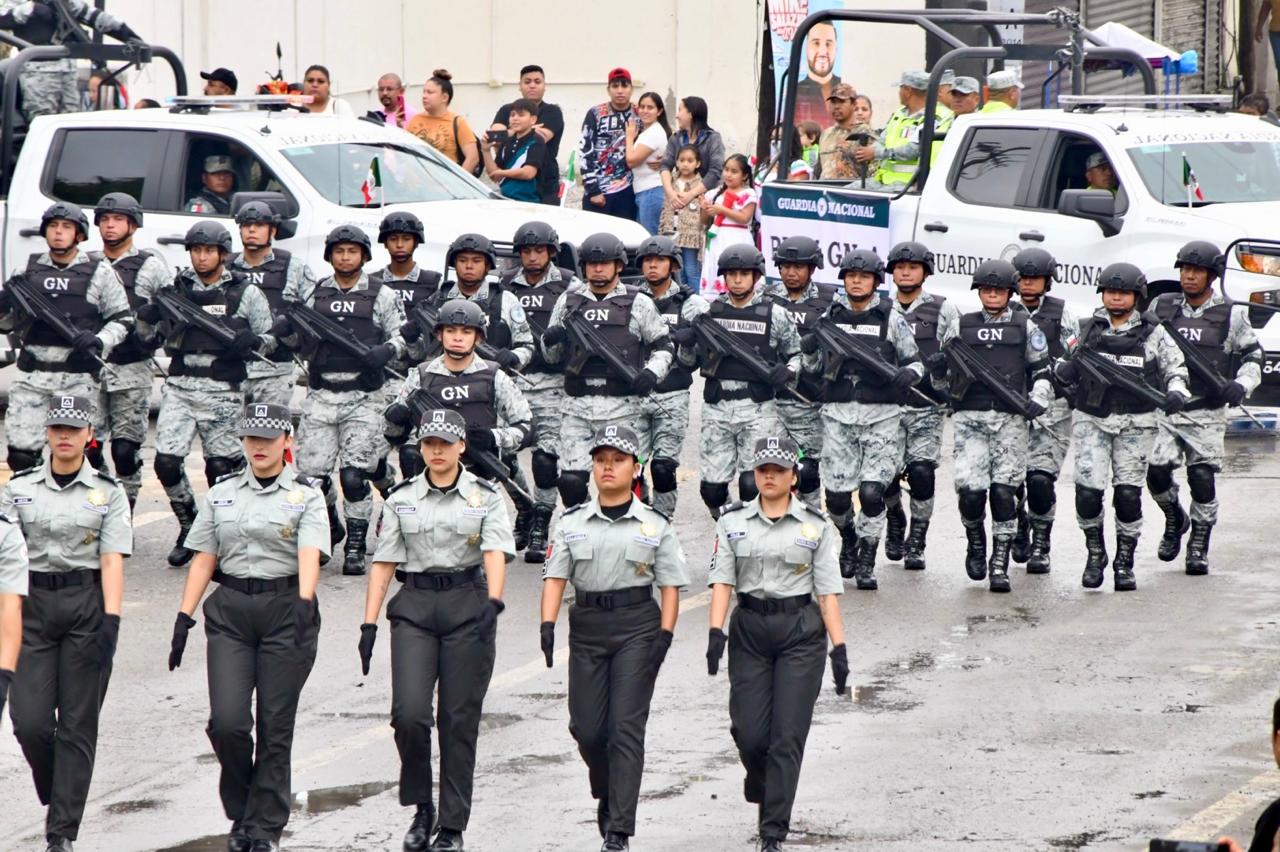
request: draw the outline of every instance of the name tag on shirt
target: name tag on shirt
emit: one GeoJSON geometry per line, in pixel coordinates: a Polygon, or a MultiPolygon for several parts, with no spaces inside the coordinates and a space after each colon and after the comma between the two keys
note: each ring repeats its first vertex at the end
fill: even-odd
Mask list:
{"type": "Polygon", "coordinates": [[[660,542],[658,538],[638,534],[633,536],[633,541],[643,544],[647,546],[655,547],[659,546],[660,542]]]}
{"type": "Polygon", "coordinates": [[[566,532],[564,538],[566,543],[569,543],[586,540],[588,537],[585,532],[566,532]]]}
{"type": "Polygon", "coordinates": [[[489,511],[487,506],[474,507],[470,506],[463,507],[462,513],[464,516],[479,517],[486,517],[489,511]]]}
{"type": "Polygon", "coordinates": [[[109,505],[95,505],[87,501],[82,504],[82,508],[87,509],[99,514],[106,514],[109,509],[109,505]]]}
{"type": "Polygon", "coordinates": [[[397,505],[394,512],[398,515],[416,514],[418,510],[417,505],[397,505]]]}
{"type": "Polygon", "coordinates": [[[796,537],[793,541],[794,544],[803,548],[812,550],[816,550],[818,546],[818,541],[804,538],[802,537],[796,537]]]}
{"type": "Polygon", "coordinates": [[[748,531],[742,530],[729,530],[726,536],[728,541],[732,542],[746,537],[748,531]]]}
{"type": "Polygon", "coordinates": [[[306,507],[305,504],[301,504],[286,502],[280,504],[282,509],[292,512],[304,512],[306,507]]]}
{"type": "Polygon", "coordinates": [[[229,498],[219,498],[211,499],[210,502],[211,506],[216,507],[228,507],[235,504],[235,497],[229,498]]]}
{"type": "Polygon", "coordinates": [[[33,503],[33,498],[28,496],[18,496],[13,499],[13,505],[28,505],[33,503]]]}

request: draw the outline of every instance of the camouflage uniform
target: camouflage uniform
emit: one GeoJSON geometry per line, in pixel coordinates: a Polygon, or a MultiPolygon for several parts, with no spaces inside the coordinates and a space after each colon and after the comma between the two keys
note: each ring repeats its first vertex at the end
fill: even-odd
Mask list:
{"type": "MultiPolygon", "coordinates": [[[[1061,470],[1070,443],[1072,414],[1070,401],[1066,393],[1055,389],[1055,398],[1045,414],[1028,424],[1027,459],[1027,471],[1043,471],[1056,479],[1061,470]]],[[[1074,350],[1080,325],[1077,316],[1064,304],[1059,325],[1059,340],[1047,340],[1051,357],[1059,357],[1074,350]]],[[[1047,512],[1038,512],[1031,507],[1028,514],[1031,521],[1054,521],[1056,501],[1047,512]]],[[[1039,316],[1046,302],[1042,300],[1041,306],[1031,313],[1033,321],[1039,316]]]]}
{"type": "MultiPolygon", "coordinates": [[[[290,407],[297,380],[297,373],[292,350],[280,344],[269,357],[271,364],[255,359],[247,364],[248,377],[242,386],[245,403],[258,402],[290,407]]],[[[249,266],[243,254],[238,252],[228,258],[227,267],[244,274],[251,283],[263,290],[274,314],[278,314],[285,303],[301,301],[316,285],[310,269],[298,254],[290,254],[284,274],[283,289],[264,288],[264,273],[257,270],[276,261],[276,251],[269,247],[259,266],[249,266]],[[273,299],[274,292],[280,294],[273,299]]]]}
{"type": "Polygon", "coordinates": [[[507,348],[514,352],[519,360],[518,369],[522,370],[531,361],[534,350],[534,339],[521,304],[515,295],[501,288],[498,282],[488,279],[482,281],[475,293],[469,296],[463,294],[456,282],[446,282],[435,297],[438,305],[455,298],[476,302],[489,307],[486,311],[492,328],[494,319],[499,315],[510,336],[509,343],[501,344],[493,340],[494,334],[492,330],[486,334],[486,340],[498,348],[507,348]],[[495,292],[500,301],[495,310],[490,304],[490,294],[495,292]]]}

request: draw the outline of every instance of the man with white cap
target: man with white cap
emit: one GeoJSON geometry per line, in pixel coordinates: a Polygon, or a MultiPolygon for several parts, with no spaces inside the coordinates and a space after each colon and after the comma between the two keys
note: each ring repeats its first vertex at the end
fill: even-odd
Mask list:
{"type": "Polygon", "coordinates": [[[1021,91],[1024,87],[1015,70],[1002,70],[990,74],[987,79],[988,99],[980,111],[982,113],[991,113],[1007,111],[1017,109],[1020,103],[1021,91]]]}
{"type": "Polygon", "coordinates": [[[976,78],[968,76],[957,76],[951,86],[949,103],[952,110],[956,116],[974,113],[978,110],[980,99],[981,86],[976,78]]]}
{"type": "MultiPolygon", "coordinates": [[[[880,165],[874,176],[879,185],[889,187],[901,187],[911,181],[918,167],[920,158],[920,138],[924,122],[924,112],[930,75],[924,70],[904,71],[899,82],[900,108],[891,115],[879,142],[859,147],[854,156],[860,162],[878,161],[880,165]]],[[[942,134],[948,129],[954,116],[940,104],[935,110],[935,134],[942,134]]],[[[930,159],[935,157],[939,146],[935,141],[930,159]]]]}
{"type": "Polygon", "coordinates": [[[1095,151],[1086,159],[1084,175],[1090,189],[1101,189],[1110,191],[1113,195],[1117,193],[1118,182],[1114,170],[1105,153],[1101,151],[1095,151]]]}
{"type": "Polygon", "coordinates": [[[227,155],[213,155],[205,157],[201,179],[202,188],[183,205],[186,212],[210,215],[231,215],[230,199],[235,183],[235,173],[231,157],[227,155]]]}

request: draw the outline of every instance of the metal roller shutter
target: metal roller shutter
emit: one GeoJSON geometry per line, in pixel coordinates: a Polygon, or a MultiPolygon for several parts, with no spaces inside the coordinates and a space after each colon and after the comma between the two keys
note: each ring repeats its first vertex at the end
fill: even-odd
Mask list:
{"type": "Polygon", "coordinates": [[[1199,55],[1199,73],[1182,77],[1182,92],[1198,93],[1217,91],[1220,84],[1218,67],[1222,34],[1220,5],[1218,0],[1165,0],[1161,10],[1161,36],[1158,41],[1179,53],[1195,49],[1199,55]]]}
{"type": "MultiPolygon", "coordinates": [[[[1118,22],[1149,38],[1158,39],[1154,32],[1155,20],[1155,5],[1153,0],[1084,0],[1085,26],[1092,29],[1110,21],[1118,22]]],[[[1088,74],[1085,92],[1092,94],[1119,93],[1141,94],[1142,90],[1141,78],[1135,74],[1125,77],[1121,71],[1101,71],[1088,74]]],[[[1194,0],[1183,0],[1190,6],[1194,0]]]]}
{"type": "MultiPolygon", "coordinates": [[[[1042,61],[1027,61],[1022,64],[1022,77],[1025,87],[1023,92],[1022,109],[1040,108],[1043,104],[1042,99],[1043,84],[1051,71],[1050,63],[1042,61]]],[[[1029,44],[1065,44],[1068,37],[1068,30],[1042,26],[1025,28],[1025,41],[1029,44]]],[[[1056,8],[1066,8],[1073,11],[1079,11],[1080,0],[1026,0],[1026,12],[1032,14],[1045,14],[1056,8]]],[[[1064,93],[1070,93],[1070,76],[1068,72],[1058,78],[1064,93]]]]}

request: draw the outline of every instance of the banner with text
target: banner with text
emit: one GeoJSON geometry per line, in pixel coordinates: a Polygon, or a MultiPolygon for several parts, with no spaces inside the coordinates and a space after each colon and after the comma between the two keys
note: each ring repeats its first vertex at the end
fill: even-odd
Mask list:
{"type": "Polygon", "coordinates": [[[814,273],[813,281],[839,287],[838,268],[840,260],[847,251],[857,248],[874,249],[883,259],[892,245],[889,219],[890,203],[887,197],[858,194],[854,191],[794,183],[790,184],[767,183],[762,186],[761,215],[761,245],[766,258],[767,277],[771,282],[780,281],[777,268],[773,261],[773,253],[781,239],[795,235],[809,236],[817,241],[823,252],[823,266],[814,273]]]}

